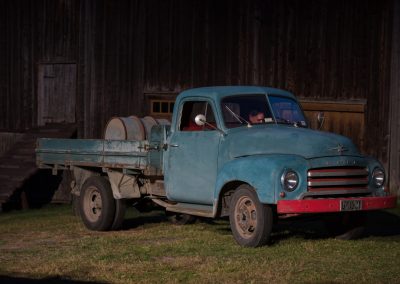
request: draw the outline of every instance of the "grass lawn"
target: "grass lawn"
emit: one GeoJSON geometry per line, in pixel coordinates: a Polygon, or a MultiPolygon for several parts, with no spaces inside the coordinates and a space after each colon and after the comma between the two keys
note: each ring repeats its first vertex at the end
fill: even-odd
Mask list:
{"type": "Polygon", "coordinates": [[[400,283],[400,209],[379,212],[371,215],[365,238],[354,241],[343,241],[327,238],[322,224],[316,219],[289,221],[276,227],[272,237],[272,245],[259,248],[242,248],[235,243],[231,234],[228,220],[201,220],[192,225],[178,226],[169,224],[161,210],[142,214],[130,208],[122,230],[113,232],[93,232],[85,229],[78,217],[73,216],[70,206],[50,205],[39,210],[16,211],[0,214],[0,282],[12,281],[21,283],[38,282],[34,279],[70,283],[77,281],[111,283],[174,283],[178,282],[207,283],[386,283],[400,283]]]}

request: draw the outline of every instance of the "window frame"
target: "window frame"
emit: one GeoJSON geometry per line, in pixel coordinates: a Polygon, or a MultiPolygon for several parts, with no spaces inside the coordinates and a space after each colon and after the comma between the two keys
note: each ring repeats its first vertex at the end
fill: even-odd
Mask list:
{"type": "Polygon", "coordinates": [[[173,112],[174,104],[175,104],[175,100],[167,99],[151,99],[150,102],[150,115],[155,116],[172,116],[173,112]],[[168,111],[166,112],[162,112],[162,105],[163,103],[167,103],[168,105],[168,111]],[[154,111],[154,105],[156,104],[159,103],[159,106],[160,112],[154,111]]]}
{"type": "Polygon", "coordinates": [[[217,114],[214,104],[213,106],[213,101],[206,98],[187,98],[182,101],[179,107],[179,114],[177,118],[177,121],[175,129],[180,132],[201,132],[206,130],[207,132],[210,131],[215,131],[216,129],[211,128],[207,128],[203,125],[201,130],[185,130],[181,129],[181,125],[183,116],[183,112],[185,104],[188,103],[206,103],[207,105],[207,109],[208,111],[208,106],[210,106],[212,111],[215,122],[215,125],[218,129],[218,123],[217,114]]]}

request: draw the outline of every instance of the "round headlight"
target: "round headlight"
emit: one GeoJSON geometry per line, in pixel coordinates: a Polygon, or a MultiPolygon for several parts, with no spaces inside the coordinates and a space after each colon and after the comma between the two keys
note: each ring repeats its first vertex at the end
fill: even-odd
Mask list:
{"type": "Polygon", "coordinates": [[[290,192],[295,190],[297,188],[299,179],[297,173],[293,171],[289,170],[284,173],[281,178],[281,182],[284,189],[285,190],[290,192]]]}
{"type": "Polygon", "coordinates": [[[373,182],[376,187],[380,187],[384,184],[385,180],[385,174],[383,170],[379,168],[376,168],[373,170],[372,177],[373,182]]]}

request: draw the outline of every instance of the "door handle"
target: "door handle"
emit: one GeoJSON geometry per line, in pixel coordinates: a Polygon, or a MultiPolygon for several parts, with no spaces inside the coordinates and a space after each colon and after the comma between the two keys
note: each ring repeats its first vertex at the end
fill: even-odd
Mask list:
{"type": "Polygon", "coordinates": [[[179,147],[179,145],[177,144],[169,144],[170,147],[179,147]]]}

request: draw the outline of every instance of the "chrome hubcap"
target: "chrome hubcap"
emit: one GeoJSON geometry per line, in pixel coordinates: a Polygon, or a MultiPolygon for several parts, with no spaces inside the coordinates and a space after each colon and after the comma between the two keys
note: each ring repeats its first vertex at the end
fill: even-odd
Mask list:
{"type": "Polygon", "coordinates": [[[90,221],[92,222],[96,222],[100,217],[102,209],[102,200],[100,192],[98,191],[96,187],[89,187],[85,197],[84,198],[84,208],[85,214],[90,221]]]}
{"type": "Polygon", "coordinates": [[[246,238],[250,238],[253,234],[256,228],[257,224],[257,214],[256,207],[253,201],[249,197],[245,196],[240,198],[236,204],[235,209],[235,216],[236,226],[241,237],[246,238]]]}

